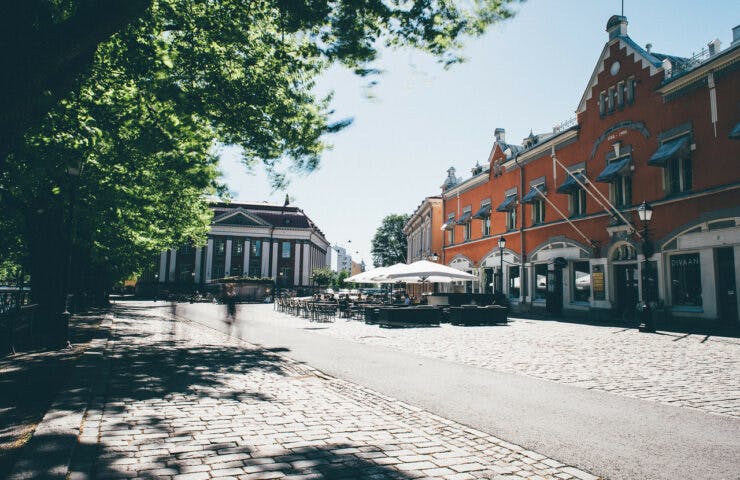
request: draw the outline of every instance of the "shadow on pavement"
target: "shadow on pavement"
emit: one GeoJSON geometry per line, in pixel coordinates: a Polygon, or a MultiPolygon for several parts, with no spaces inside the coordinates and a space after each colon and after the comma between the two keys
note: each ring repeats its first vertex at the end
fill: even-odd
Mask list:
{"type": "Polygon", "coordinates": [[[20,452],[32,435],[36,426],[49,408],[61,388],[65,386],[79,357],[93,338],[101,338],[107,336],[106,332],[101,330],[100,323],[107,310],[93,310],[89,312],[74,315],[70,323],[70,338],[73,349],[47,350],[39,349],[23,351],[11,356],[0,357],[0,479],[8,475],[20,452]]]}
{"type": "MultiPolygon", "coordinates": [[[[375,463],[371,458],[383,456],[380,448],[339,443],[312,447],[297,445],[289,450],[270,443],[269,448],[250,443],[262,426],[247,418],[236,417],[203,416],[203,406],[212,403],[215,410],[226,400],[243,403],[284,402],[235,375],[258,371],[267,374],[296,377],[287,360],[275,353],[288,350],[283,348],[266,349],[227,344],[198,343],[198,339],[177,340],[176,330],[182,326],[176,321],[170,322],[171,331],[153,335],[140,333],[141,325],[152,318],[127,308],[119,308],[120,314],[112,339],[116,346],[112,354],[100,443],[96,445],[79,444],[73,463],[73,472],[91,472],[94,478],[156,478],[191,473],[207,478],[206,471],[213,477],[258,474],[253,478],[274,478],[291,475],[305,475],[309,478],[348,478],[401,479],[412,478],[392,468],[375,463]],[[131,341],[132,337],[149,337],[143,342],[131,341]]],[[[48,439],[53,443],[60,439],[48,439]]]]}

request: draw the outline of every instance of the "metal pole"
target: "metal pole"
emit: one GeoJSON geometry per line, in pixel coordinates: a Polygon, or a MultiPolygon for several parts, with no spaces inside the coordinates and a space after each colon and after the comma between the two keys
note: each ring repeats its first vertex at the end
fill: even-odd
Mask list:
{"type": "Polygon", "coordinates": [[[500,259],[499,280],[499,294],[503,294],[503,249],[500,249],[500,259]]]}

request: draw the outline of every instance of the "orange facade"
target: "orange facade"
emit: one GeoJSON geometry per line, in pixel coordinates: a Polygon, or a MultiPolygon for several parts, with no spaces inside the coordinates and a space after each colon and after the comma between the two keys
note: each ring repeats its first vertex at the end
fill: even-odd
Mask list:
{"type": "Polygon", "coordinates": [[[740,281],[740,144],[733,131],[740,123],[740,39],[724,50],[714,50],[699,58],[685,59],[644,50],[626,35],[627,19],[615,15],[608,23],[609,37],[577,109],[576,121],[547,134],[527,137],[522,145],[507,144],[504,129],[498,129],[487,169],[461,182],[452,172],[443,186],[444,263],[475,272],[480,279],[466,288],[486,292],[501,288],[518,309],[546,308],[552,312],[610,312],[630,316],[638,302],[646,300],[670,316],[737,321],[740,304],[735,290],[740,281]],[[636,208],[644,201],[653,207],[646,243],[636,208]],[[502,236],[507,240],[502,261],[498,241],[502,236]],[[490,214],[486,215],[486,202],[490,202],[490,214]]]}

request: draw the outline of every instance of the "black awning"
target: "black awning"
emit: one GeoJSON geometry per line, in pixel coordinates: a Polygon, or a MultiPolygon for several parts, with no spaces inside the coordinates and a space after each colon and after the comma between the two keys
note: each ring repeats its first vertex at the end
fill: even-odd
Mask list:
{"type": "Polygon", "coordinates": [[[490,203],[489,203],[482,206],[481,207],[473,216],[473,218],[478,219],[485,219],[485,218],[490,216],[491,212],[491,207],[490,203]]]}
{"type": "Polygon", "coordinates": [[[683,148],[688,144],[689,138],[686,134],[682,136],[663,143],[648,161],[648,165],[655,166],[664,167],[669,160],[680,154],[683,148]]]}
{"type": "Polygon", "coordinates": [[[738,122],[734,127],[731,132],[729,136],[730,139],[740,140],[740,122],[738,122]]]}
{"type": "Polygon", "coordinates": [[[517,199],[517,195],[511,195],[506,197],[506,198],[495,210],[499,212],[504,212],[509,211],[515,208],[517,199]]]}
{"type": "Polygon", "coordinates": [[[456,223],[458,225],[463,225],[469,223],[471,220],[471,211],[467,211],[462,214],[460,218],[456,223]]]}
{"type": "Polygon", "coordinates": [[[522,199],[522,203],[533,203],[542,199],[540,193],[544,195],[545,191],[544,185],[532,186],[530,190],[522,199]]]}
{"type": "Polygon", "coordinates": [[[580,182],[583,183],[585,182],[585,175],[581,172],[574,175],[569,175],[565,182],[557,188],[557,193],[570,193],[577,190],[582,188],[580,184],[573,178],[577,177],[580,182]]]}
{"type": "Polygon", "coordinates": [[[628,174],[630,170],[631,160],[630,156],[618,160],[610,162],[606,167],[594,180],[598,182],[610,183],[618,176],[628,174]]]}
{"type": "Polygon", "coordinates": [[[455,224],[455,220],[454,217],[452,218],[448,218],[447,222],[442,225],[441,230],[450,230],[454,229],[455,224]]]}

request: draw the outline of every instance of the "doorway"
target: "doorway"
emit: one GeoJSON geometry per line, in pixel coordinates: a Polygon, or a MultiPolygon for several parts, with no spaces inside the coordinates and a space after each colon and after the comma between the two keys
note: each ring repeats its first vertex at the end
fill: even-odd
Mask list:
{"type": "Polygon", "coordinates": [[[616,313],[624,318],[633,318],[638,300],[638,272],[636,263],[629,263],[627,264],[618,264],[614,265],[615,289],[615,309],[616,313]]]}
{"type": "Polygon", "coordinates": [[[718,299],[718,313],[720,320],[730,323],[736,323],[738,320],[738,313],[736,283],[735,278],[735,263],[733,247],[716,248],[717,293],[718,299]]]}
{"type": "Polygon", "coordinates": [[[562,313],[563,303],[563,281],[562,268],[556,263],[554,270],[548,270],[547,287],[546,310],[553,315],[559,315],[562,313]]]}

